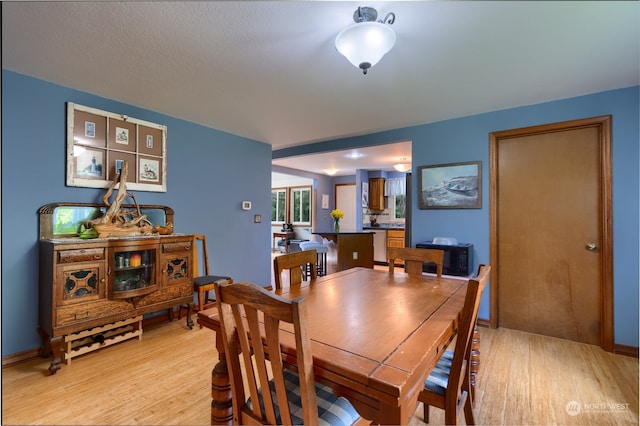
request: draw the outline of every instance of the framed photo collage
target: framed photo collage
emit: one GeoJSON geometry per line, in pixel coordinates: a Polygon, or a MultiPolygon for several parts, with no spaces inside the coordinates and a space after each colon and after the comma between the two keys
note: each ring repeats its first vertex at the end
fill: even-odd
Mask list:
{"type": "Polygon", "coordinates": [[[166,192],[166,169],[167,165],[166,152],[166,126],[68,102],[67,107],[67,162],[66,185],[78,187],[107,188],[115,180],[119,179],[122,164],[126,161],[128,166],[127,189],[157,192],[166,192]]]}

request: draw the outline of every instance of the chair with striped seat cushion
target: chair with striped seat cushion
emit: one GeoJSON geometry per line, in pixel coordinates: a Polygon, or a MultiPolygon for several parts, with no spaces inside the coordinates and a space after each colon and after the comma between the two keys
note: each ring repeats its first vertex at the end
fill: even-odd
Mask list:
{"type": "Polygon", "coordinates": [[[425,382],[425,389],[436,394],[445,395],[451,368],[453,360],[454,352],[450,350],[446,350],[443,354],[425,382]]]}
{"type": "Polygon", "coordinates": [[[490,266],[481,264],[477,278],[468,279],[467,289],[464,304],[459,317],[456,341],[454,351],[446,350],[425,382],[424,389],[419,393],[418,400],[424,404],[424,422],[429,423],[429,405],[443,409],[445,413],[445,424],[450,425],[456,425],[463,408],[467,425],[475,424],[470,389],[470,378],[469,363],[471,343],[482,293],[489,278],[490,266]]]}
{"type": "MultiPolygon", "coordinates": [[[[318,383],[315,383],[315,390],[317,398],[318,420],[318,425],[333,425],[331,426],[351,425],[359,420],[360,417],[354,407],[344,397],[336,397],[328,387],[318,383]]],[[[301,402],[299,378],[296,373],[286,370],[283,372],[291,416],[291,425],[303,425],[303,410],[301,402]]],[[[276,424],[284,424],[281,419],[279,407],[275,406],[276,424]]],[[[271,391],[272,399],[276,400],[275,384],[272,379],[269,383],[271,391]]],[[[264,403],[261,392],[259,391],[260,408],[264,410],[264,403]]],[[[252,408],[252,402],[250,397],[247,403],[248,408],[252,408]]]]}
{"type": "Polygon", "coordinates": [[[221,325],[221,337],[223,342],[231,386],[234,424],[315,424],[327,422],[331,424],[350,424],[363,422],[351,404],[344,398],[337,398],[332,395],[330,389],[316,384],[314,379],[311,347],[306,324],[306,304],[304,298],[285,299],[255,284],[243,282],[231,284],[215,284],[216,301],[221,325]],[[292,336],[290,344],[295,344],[296,357],[295,366],[297,374],[287,371],[281,351],[280,327],[283,322],[288,330],[287,336],[292,336]],[[270,388],[270,393],[261,391],[270,388]],[[245,393],[245,388],[249,393],[249,399],[245,393]],[[256,405],[250,401],[260,401],[256,405]]]}

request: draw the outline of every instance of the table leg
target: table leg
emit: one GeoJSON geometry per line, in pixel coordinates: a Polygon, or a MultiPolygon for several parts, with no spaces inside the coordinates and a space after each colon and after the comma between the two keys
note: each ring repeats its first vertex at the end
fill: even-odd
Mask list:
{"type": "Polygon", "coordinates": [[[212,372],[212,392],[211,415],[211,425],[219,425],[226,424],[231,425],[233,422],[232,394],[224,348],[220,332],[216,332],[216,344],[219,359],[212,372]]]}
{"type": "Polygon", "coordinates": [[[480,333],[477,324],[474,328],[473,336],[472,338],[470,360],[470,395],[473,406],[475,402],[475,397],[476,377],[479,370],[480,362],[480,333]]]}
{"type": "Polygon", "coordinates": [[[408,424],[411,417],[415,411],[417,401],[415,399],[410,405],[407,401],[398,407],[381,407],[372,422],[372,424],[377,424],[382,425],[389,424],[393,425],[408,424]]]}

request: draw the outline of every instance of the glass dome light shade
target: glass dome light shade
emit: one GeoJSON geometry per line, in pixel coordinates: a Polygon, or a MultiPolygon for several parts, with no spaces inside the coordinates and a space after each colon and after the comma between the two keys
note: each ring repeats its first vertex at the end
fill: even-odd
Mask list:
{"type": "Polygon", "coordinates": [[[411,169],[411,164],[407,163],[399,163],[393,165],[394,169],[399,172],[406,172],[411,169]]]}
{"type": "Polygon", "coordinates": [[[335,42],[335,46],[338,52],[344,56],[356,67],[365,69],[373,66],[378,63],[383,56],[392,48],[395,43],[396,37],[394,31],[387,25],[377,22],[364,22],[353,24],[341,31],[337,36],[335,42]],[[366,64],[370,64],[364,68],[361,64],[366,64]]]}

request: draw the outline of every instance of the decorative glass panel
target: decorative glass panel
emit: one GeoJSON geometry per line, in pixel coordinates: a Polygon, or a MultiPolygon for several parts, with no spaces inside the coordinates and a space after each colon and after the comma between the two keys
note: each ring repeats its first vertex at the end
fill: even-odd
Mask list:
{"type": "Polygon", "coordinates": [[[63,298],[65,300],[81,298],[92,295],[98,295],[99,289],[99,272],[98,268],[87,268],[82,270],[68,271],[64,271],[63,298]]]}
{"type": "Polygon", "coordinates": [[[188,260],[190,259],[186,258],[177,258],[169,259],[166,266],[167,276],[168,282],[172,281],[179,280],[183,279],[188,276],[188,260]]]}

